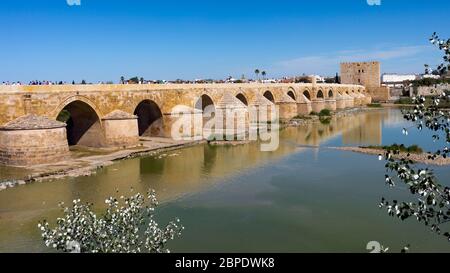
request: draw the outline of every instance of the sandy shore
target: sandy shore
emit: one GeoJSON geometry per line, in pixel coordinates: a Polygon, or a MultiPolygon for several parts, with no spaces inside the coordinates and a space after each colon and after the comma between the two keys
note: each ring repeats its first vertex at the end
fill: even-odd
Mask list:
{"type": "MultiPolygon", "coordinates": [[[[410,154],[409,159],[417,163],[421,163],[423,164],[430,165],[445,166],[450,165],[450,158],[447,158],[439,157],[434,160],[432,160],[428,159],[428,154],[426,153],[422,153],[420,154],[410,154]]],[[[380,155],[380,154],[384,155],[386,151],[382,149],[376,149],[356,147],[329,147],[329,148],[338,150],[355,152],[360,153],[374,155],[380,155]]],[[[398,159],[407,157],[407,153],[402,152],[398,155],[394,155],[393,158],[398,159]]]]}

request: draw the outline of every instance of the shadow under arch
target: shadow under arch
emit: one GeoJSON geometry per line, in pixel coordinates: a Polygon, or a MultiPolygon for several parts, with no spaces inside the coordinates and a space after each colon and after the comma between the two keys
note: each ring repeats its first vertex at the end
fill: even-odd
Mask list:
{"type": "Polygon", "coordinates": [[[248,106],[248,101],[246,97],[242,93],[238,93],[240,94],[236,95],[236,98],[240,100],[241,102],[247,106],[248,106]]]}
{"type": "Polygon", "coordinates": [[[99,115],[97,113],[92,106],[85,102],[80,100],[72,100],[60,110],[56,119],[67,124],[66,129],[67,135],[67,139],[69,146],[77,145],[91,147],[98,147],[102,146],[103,137],[103,133],[99,115]]]}
{"type": "Polygon", "coordinates": [[[292,99],[296,101],[296,96],[293,90],[289,90],[287,94],[288,96],[292,98],[292,99]]]}
{"type": "Polygon", "coordinates": [[[308,90],[305,90],[303,93],[304,96],[309,100],[311,100],[311,96],[308,90]]]}
{"type": "Polygon", "coordinates": [[[317,98],[319,99],[323,99],[324,98],[324,94],[323,94],[322,90],[319,90],[317,94],[317,98]]]}
{"type": "Polygon", "coordinates": [[[331,98],[335,97],[334,96],[334,94],[332,90],[330,89],[328,93],[328,97],[331,98]]]}
{"type": "Polygon", "coordinates": [[[150,100],[142,100],[136,107],[134,113],[138,118],[138,122],[139,136],[153,137],[157,136],[158,137],[164,137],[163,124],[163,116],[160,108],[154,101],[150,100]]]}
{"type": "Polygon", "coordinates": [[[211,97],[205,94],[204,94],[196,101],[195,105],[195,109],[203,111],[209,106],[215,107],[214,103],[211,97]]]}
{"type": "Polygon", "coordinates": [[[266,91],[263,96],[267,99],[273,103],[275,103],[275,100],[273,95],[271,91],[266,91]]]}

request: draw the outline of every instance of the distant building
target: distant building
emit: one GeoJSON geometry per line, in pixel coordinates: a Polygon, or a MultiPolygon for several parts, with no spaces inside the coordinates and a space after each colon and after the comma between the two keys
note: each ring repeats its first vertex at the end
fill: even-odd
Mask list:
{"type": "Polygon", "coordinates": [[[379,62],[353,62],[349,63],[341,63],[341,84],[353,84],[362,85],[366,87],[374,87],[376,88],[381,86],[381,70],[379,62]]]}
{"type": "Polygon", "coordinates": [[[430,74],[425,74],[420,77],[423,79],[427,79],[425,78],[434,79],[438,79],[442,76],[430,74]]]}
{"type": "Polygon", "coordinates": [[[341,73],[341,84],[350,84],[363,85],[372,97],[374,101],[388,101],[391,99],[389,86],[381,86],[381,66],[379,62],[373,61],[375,62],[359,62],[341,63],[340,67],[341,73]]]}
{"type": "Polygon", "coordinates": [[[309,75],[311,76],[307,76],[311,78],[315,77],[317,83],[324,83],[325,81],[325,77],[318,75],[309,75]]]}
{"type": "Polygon", "coordinates": [[[413,81],[419,79],[420,75],[410,74],[403,74],[405,75],[399,74],[383,74],[381,79],[382,83],[383,84],[390,87],[402,87],[405,81],[413,81]]]}

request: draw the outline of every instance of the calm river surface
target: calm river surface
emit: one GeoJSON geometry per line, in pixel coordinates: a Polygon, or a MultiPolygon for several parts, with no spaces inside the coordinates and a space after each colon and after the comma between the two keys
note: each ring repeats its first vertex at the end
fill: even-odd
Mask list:
{"type": "MultiPolygon", "coordinates": [[[[450,244],[413,220],[402,222],[389,216],[377,206],[383,196],[392,199],[404,200],[410,197],[404,187],[389,190],[384,183],[384,164],[374,156],[335,150],[326,147],[389,144],[397,143],[418,144],[426,150],[434,148],[429,134],[422,135],[412,131],[409,136],[402,136],[402,128],[406,126],[398,110],[375,110],[336,119],[327,125],[318,123],[283,130],[280,134],[280,148],[273,152],[260,152],[260,143],[253,143],[234,147],[201,145],[167,153],[165,157],[160,158],[153,156],[122,161],[101,170],[89,177],[71,178],[22,186],[0,192],[0,252],[35,252],[50,251],[43,246],[36,224],[40,219],[54,219],[61,215],[57,204],[62,201],[67,203],[77,198],[103,206],[105,199],[119,190],[121,194],[128,194],[131,187],[143,193],[150,188],[155,189],[162,204],[157,211],[159,220],[165,222],[178,216],[186,228],[183,236],[169,245],[172,252],[365,252],[368,241],[379,241],[396,253],[407,244],[411,244],[413,252],[450,251],[450,244]],[[310,145],[318,148],[304,148],[310,145]]],[[[436,168],[441,181],[449,181],[450,171],[448,167],[436,168]]],[[[21,171],[2,168],[4,175],[21,171]]]]}

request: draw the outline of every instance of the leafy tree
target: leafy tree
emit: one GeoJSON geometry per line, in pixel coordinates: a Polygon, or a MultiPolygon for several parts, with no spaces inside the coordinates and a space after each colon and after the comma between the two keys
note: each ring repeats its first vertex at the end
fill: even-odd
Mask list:
{"type": "Polygon", "coordinates": [[[127,81],[130,83],[134,84],[138,84],[139,82],[139,77],[136,76],[136,77],[131,78],[127,81]]]}
{"type": "MultiPolygon", "coordinates": [[[[400,150],[388,150],[384,156],[387,162],[386,167],[387,171],[385,177],[386,184],[393,187],[400,182],[406,185],[409,190],[417,199],[414,202],[388,201],[383,197],[380,206],[381,208],[385,208],[390,216],[398,218],[402,220],[413,218],[427,226],[433,231],[444,236],[450,242],[450,229],[444,225],[450,222],[450,188],[439,183],[439,180],[432,169],[416,167],[408,154],[404,158],[396,159],[392,158],[394,154],[400,154],[400,150]]],[[[404,118],[414,124],[411,128],[404,128],[403,133],[407,136],[410,129],[415,128],[420,131],[426,128],[434,132],[431,141],[442,144],[442,148],[434,152],[428,152],[428,158],[434,160],[441,157],[445,158],[449,156],[450,130],[450,111],[438,107],[442,103],[448,103],[450,100],[450,95],[447,91],[432,97],[417,96],[413,98],[414,108],[409,110],[403,110],[404,118]]],[[[441,73],[445,73],[449,67],[449,46],[450,40],[442,40],[434,33],[430,41],[444,52],[444,62],[436,68],[441,73]]],[[[430,67],[426,66],[427,73],[430,73],[430,67]]],[[[383,159],[382,154],[379,159],[383,159]]]]}
{"type": "Polygon", "coordinates": [[[300,77],[296,77],[295,79],[295,83],[311,83],[311,78],[306,76],[302,76],[300,77]]]}
{"type": "Polygon", "coordinates": [[[443,61],[438,67],[434,70],[430,69],[429,65],[425,65],[426,71],[428,73],[432,73],[435,71],[437,72],[437,75],[443,75],[450,71],[450,39],[442,39],[438,36],[436,32],[434,33],[433,33],[430,39],[430,42],[444,52],[443,61]]]}
{"type": "Polygon", "coordinates": [[[92,204],[82,204],[80,200],[74,200],[72,208],[64,207],[64,203],[60,204],[65,216],[57,219],[55,228],[50,228],[49,223],[45,220],[39,223],[38,227],[41,231],[44,242],[46,246],[62,252],[105,253],[140,253],[144,252],[155,253],[170,252],[166,247],[167,242],[180,235],[184,227],[180,224],[178,219],[161,228],[154,219],[154,211],[158,204],[155,191],[149,191],[146,198],[139,193],[127,198],[122,196],[119,200],[111,197],[106,199],[107,209],[99,218],[92,210],[92,204]]]}
{"type": "Polygon", "coordinates": [[[340,78],[338,73],[336,73],[335,79],[335,83],[340,83],[340,78]]]}
{"type": "Polygon", "coordinates": [[[125,77],[123,76],[121,76],[120,81],[121,84],[124,84],[125,82],[125,77]]]}

